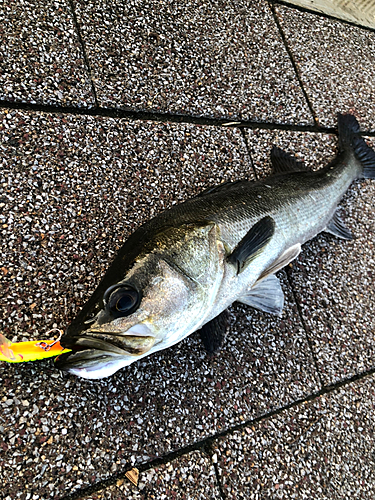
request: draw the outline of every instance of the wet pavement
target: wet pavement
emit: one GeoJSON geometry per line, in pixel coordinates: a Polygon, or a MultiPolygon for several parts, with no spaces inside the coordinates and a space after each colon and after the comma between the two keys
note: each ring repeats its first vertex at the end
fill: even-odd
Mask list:
{"type": "MultiPolygon", "coordinates": [[[[336,112],[354,112],[370,145],[375,146],[375,117],[374,31],[320,15],[263,1],[203,2],[7,1],[0,5],[1,33],[0,116],[0,332],[13,341],[44,339],[51,328],[65,329],[94,289],[123,242],[139,225],[161,211],[225,180],[262,178],[270,174],[269,152],[274,144],[294,154],[311,169],[320,169],[337,151],[336,112]]],[[[143,359],[104,380],[88,381],[57,371],[50,360],[24,364],[0,364],[1,403],[0,426],[0,498],[29,500],[48,499],[229,499],[310,498],[327,499],[370,498],[375,495],[373,422],[375,409],[373,373],[375,369],[374,275],[375,264],[373,199],[375,192],[374,181],[354,182],[341,202],[341,212],[356,239],[344,242],[324,233],[305,244],[299,258],[278,274],[287,300],[281,319],[239,304],[231,306],[229,331],[222,351],[212,359],[207,356],[196,333],[173,347],[143,359]],[[125,474],[133,468],[139,469],[138,486],[133,485],[125,474]]]]}

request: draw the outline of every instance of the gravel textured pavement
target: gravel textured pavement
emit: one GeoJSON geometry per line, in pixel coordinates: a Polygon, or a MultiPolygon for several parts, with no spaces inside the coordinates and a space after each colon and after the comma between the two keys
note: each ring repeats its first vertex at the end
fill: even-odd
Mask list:
{"type": "MultiPolygon", "coordinates": [[[[265,0],[162,2],[82,0],[53,1],[5,0],[0,6],[0,151],[0,331],[13,342],[48,338],[52,328],[66,328],[93,291],[124,241],[137,227],[161,211],[224,181],[242,179],[253,181],[270,175],[270,150],[275,144],[317,171],[337,153],[336,112],[355,113],[368,143],[375,148],[375,90],[374,61],[375,31],[265,0]]],[[[0,363],[0,500],[192,499],[366,499],[374,497],[374,413],[375,331],[374,286],[375,264],[373,200],[374,181],[354,181],[341,203],[340,213],[356,239],[347,242],[323,233],[304,245],[299,257],[278,274],[287,301],[281,318],[236,303],[231,307],[227,336],[221,352],[210,359],[205,352],[196,333],[173,347],[143,359],[103,380],[89,381],[57,371],[51,360],[20,364],[0,363]],[[132,485],[128,472],[137,468],[140,478],[132,485]]]]}

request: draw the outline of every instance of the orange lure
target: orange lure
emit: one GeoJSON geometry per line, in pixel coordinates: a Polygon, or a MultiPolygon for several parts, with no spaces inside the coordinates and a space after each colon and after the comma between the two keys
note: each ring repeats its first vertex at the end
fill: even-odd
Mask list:
{"type": "Polygon", "coordinates": [[[12,363],[16,363],[32,361],[48,358],[70,351],[70,349],[64,349],[59,342],[63,331],[59,330],[60,334],[58,339],[54,341],[30,341],[13,343],[0,333],[0,361],[4,361],[12,363]]]}

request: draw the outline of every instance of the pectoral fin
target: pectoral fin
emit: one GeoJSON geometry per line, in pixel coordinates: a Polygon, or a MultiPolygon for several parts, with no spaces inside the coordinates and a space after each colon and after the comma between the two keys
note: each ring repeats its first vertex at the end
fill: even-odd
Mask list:
{"type": "Polygon", "coordinates": [[[275,221],[270,216],[266,216],[255,224],[247,233],[238,244],[231,254],[227,257],[227,261],[237,267],[237,274],[241,273],[253,259],[257,257],[263,249],[269,242],[274,234],[275,226],[275,221]]]}
{"type": "Polygon", "coordinates": [[[220,314],[216,317],[204,325],[199,331],[201,339],[206,350],[210,355],[215,354],[221,347],[223,343],[225,338],[228,321],[228,314],[227,309],[220,314]]]}
{"type": "Polygon", "coordinates": [[[344,224],[336,212],[333,217],[326,227],[325,232],[327,232],[333,235],[342,239],[348,240],[352,240],[354,237],[352,233],[350,231],[344,224]]]}
{"type": "Polygon", "coordinates": [[[265,312],[281,316],[284,304],[284,295],[278,278],[274,275],[271,275],[258,282],[247,293],[247,294],[240,298],[238,301],[265,312]]]}

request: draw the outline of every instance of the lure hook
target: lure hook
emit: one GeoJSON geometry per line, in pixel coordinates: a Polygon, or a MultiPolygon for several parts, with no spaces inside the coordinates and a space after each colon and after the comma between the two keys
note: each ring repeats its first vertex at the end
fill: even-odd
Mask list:
{"type": "Polygon", "coordinates": [[[63,331],[59,329],[55,328],[53,328],[47,332],[47,335],[52,332],[57,331],[59,332],[59,335],[57,339],[50,344],[49,344],[46,342],[42,341],[35,344],[36,347],[40,347],[42,349],[46,352],[48,352],[55,344],[59,342],[63,334],[63,331]]]}

